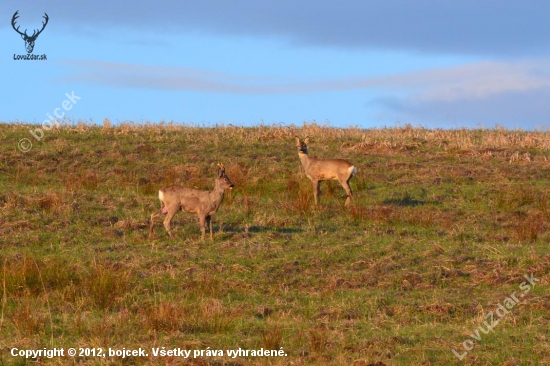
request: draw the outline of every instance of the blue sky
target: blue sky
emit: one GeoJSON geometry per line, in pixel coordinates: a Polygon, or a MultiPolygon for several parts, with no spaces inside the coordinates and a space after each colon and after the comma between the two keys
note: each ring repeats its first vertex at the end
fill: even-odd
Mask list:
{"type": "Polygon", "coordinates": [[[435,128],[470,128],[504,126],[509,128],[546,129],[550,126],[550,3],[536,1],[404,1],[400,0],[344,1],[271,1],[245,0],[219,1],[118,1],[72,2],[48,0],[38,2],[5,0],[0,3],[0,68],[2,77],[0,121],[42,123],[72,92],[80,98],[66,117],[101,123],[106,117],[113,122],[173,122],[212,125],[220,123],[242,125],[283,123],[300,125],[303,121],[340,126],[380,127],[409,124],[435,128]],[[33,54],[47,54],[47,61],[14,60],[14,55],[26,55],[24,42],[11,26],[12,15],[18,10],[17,26],[31,34],[42,26],[44,11],[49,17],[49,22],[37,39],[33,54]]]}

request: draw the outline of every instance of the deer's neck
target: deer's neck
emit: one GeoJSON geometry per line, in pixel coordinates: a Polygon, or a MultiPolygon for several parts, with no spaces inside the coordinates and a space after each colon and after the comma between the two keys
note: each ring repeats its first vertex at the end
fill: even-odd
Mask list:
{"type": "Polygon", "coordinates": [[[211,200],[213,204],[217,207],[219,207],[219,206],[223,200],[224,196],[224,189],[216,185],[215,189],[212,191],[210,193],[211,200]]]}
{"type": "Polygon", "coordinates": [[[299,152],[299,156],[301,163],[304,168],[307,168],[309,165],[314,159],[309,157],[309,155],[301,152],[299,152]]]}

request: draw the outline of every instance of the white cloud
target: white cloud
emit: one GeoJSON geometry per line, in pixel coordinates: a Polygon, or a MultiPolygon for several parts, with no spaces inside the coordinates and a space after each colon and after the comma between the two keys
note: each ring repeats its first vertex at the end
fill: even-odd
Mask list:
{"type": "Polygon", "coordinates": [[[401,95],[407,94],[410,99],[417,102],[440,101],[452,101],[464,99],[483,99],[499,93],[529,91],[550,86],[550,61],[549,59],[517,62],[486,62],[467,64],[454,67],[433,69],[376,77],[359,76],[343,79],[282,81],[278,78],[231,74],[202,69],[117,63],[97,61],[65,61],[74,70],[62,80],[68,82],[88,82],[123,87],[164,89],[237,94],[280,94],[337,91],[360,89],[378,89],[401,95]]]}

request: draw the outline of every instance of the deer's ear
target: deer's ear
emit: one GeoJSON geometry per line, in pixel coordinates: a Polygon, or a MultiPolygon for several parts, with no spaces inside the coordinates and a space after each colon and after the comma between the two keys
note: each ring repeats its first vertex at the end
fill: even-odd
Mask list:
{"type": "Polygon", "coordinates": [[[299,148],[301,145],[301,144],[300,140],[298,136],[295,136],[296,142],[296,144],[299,148]]]}
{"type": "Polygon", "coordinates": [[[307,136],[304,140],[304,142],[307,146],[309,143],[309,138],[311,137],[307,136]]]}

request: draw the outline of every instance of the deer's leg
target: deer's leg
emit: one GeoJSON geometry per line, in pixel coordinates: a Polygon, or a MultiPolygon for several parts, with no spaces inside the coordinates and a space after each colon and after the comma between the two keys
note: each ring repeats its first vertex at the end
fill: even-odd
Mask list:
{"type": "Polygon", "coordinates": [[[211,240],[213,241],[213,236],[212,223],[211,216],[207,216],[206,219],[206,223],[207,223],[209,227],[211,240]]]}
{"type": "Polygon", "coordinates": [[[320,181],[316,180],[312,180],[313,189],[314,193],[314,197],[315,205],[318,205],[318,198],[320,191],[320,181]]]}
{"type": "Polygon", "coordinates": [[[155,212],[151,215],[149,233],[149,237],[152,237],[153,233],[154,222],[156,218],[162,215],[163,213],[161,208],[160,210],[159,210],[155,212]]]}
{"type": "Polygon", "coordinates": [[[199,214],[199,219],[201,230],[201,238],[204,242],[205,238],[205,234],[206,228],[205,230],[206,222],[206,217],[208,216],[201,214],[199,214]]]}
{"type": "Polygon", "coordinates": [[[352,191],[349,185],[349,180],[351,179],[351,175],[347,180],[339,180],[340,183],[345,190],[347,194],[347,198],[345,204],[345,206],[349,206],[351,199],[353,195],[352,191]]]}
{"type": "Polygon", "coordinates": [[[162,204],[162,208],[159,210],[153,213],[151,216],[150,224],[149,237],[152,237],[153,233],[154,223],[156,218],[167,213],[167,210],[164,204],[162,204]]]}
{"type": "Polygon", "coordinates": [[[173,239],[173,235],[171,231],[170,224],[171,221],[174,215],[179,211],[180,207],[178,206],[167,207],[165,206],[162,211],[167,213],[167,215],[163,222],[166,229],[171,239],[173,239]]]}

